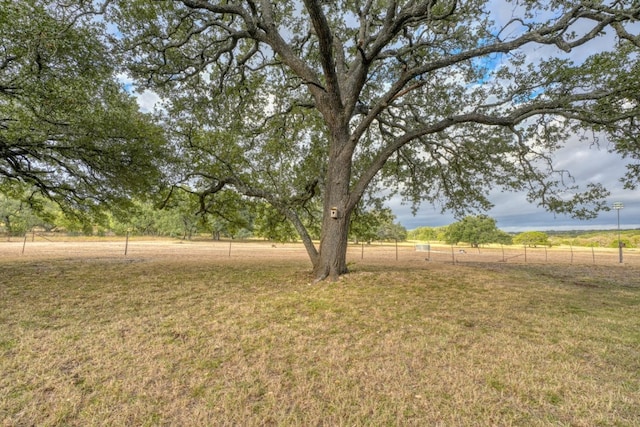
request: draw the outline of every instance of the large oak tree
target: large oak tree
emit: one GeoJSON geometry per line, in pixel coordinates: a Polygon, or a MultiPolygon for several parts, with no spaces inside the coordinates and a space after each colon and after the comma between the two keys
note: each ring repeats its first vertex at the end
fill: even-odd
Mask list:
{"type": "MultiPolygon", "coordinates": [[[[397,0],[229,0],[135,1],[115,1],[109,16],[116,24],[131,74],[146,88],[154,89],[164,100],[165,120],[185,159],[185,183],[199,190],[203,210],[214,204],[218,195],[230,191],[267,201],[295,226],[307,248],[317,279],[345,274],[348,227],[353,210],[370,195],[384,189],[386,194],[399,193],[413,203],[435,203],[461,214],[491,206],[486,194],[494,187],[528,192],[530,199],[556,211],[586,216],[601,209],[606,191],[595,183],[578,190],[564,171],[554,171],[550,155],[571,135],[579,134],[592,141],[606,134],[620,153],[637,157],[640,69],[638,61],[640,4],[636,1],[604,0],[575,1],[397,0]],[[317,248],[306,228],[321,222],[321,239],[317,248]],[[322,217],[314,219],[311,206],[318,197],[322,200],[322,217]]],[[[637,184],[637,169],[630,169],[628,185],[637,184]]]]}

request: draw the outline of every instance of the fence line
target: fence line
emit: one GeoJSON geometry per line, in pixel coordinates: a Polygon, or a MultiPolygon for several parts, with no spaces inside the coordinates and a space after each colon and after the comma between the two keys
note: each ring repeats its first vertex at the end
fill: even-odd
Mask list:
{"type": "MultiPolygon", "coordinates": [[[[541,263],[594,264],[619,264],[618,250],[609,248],[581,247],[570,246],[549,248],[545,247],[509,246],[480,248],[436,246],[432,245],[426,252],[431,261],[453,262],[457,263],[470,262],[500,262],[541,263]]],[[[640,263],[640,251],[633,249],[627,249],[624,254],[630,258],[623,263],[640,263]]],[[[424,253],[425,249],[417,246],[415,251],[424,253]]]]}
{"type": "MultiPolygon", "coordinates": [[[[302,243],[275,244],[268,241],[248,240],[192,241],[119,236],[89,239],[69,237],[31,234],[0,242],[0,258],[11,257],[90,257],[94,258],[188,256],[192,255],[209,259],[221,258],[251,258],[276,257],[284,259],[291,258],[308,258],[302,243]]],[[[437,244],[377,243],[370,244],[349,244],[347,256],[349,262],[368,261],[397,261],[457,263],[536,263],[593,264],[608,265],[619,264],[618,248],[572,247],[539,247],[511,246],[475,248],[437,244]]],[[[623,264],[640,265],[640,249],[625,248],[623,264]]]]}

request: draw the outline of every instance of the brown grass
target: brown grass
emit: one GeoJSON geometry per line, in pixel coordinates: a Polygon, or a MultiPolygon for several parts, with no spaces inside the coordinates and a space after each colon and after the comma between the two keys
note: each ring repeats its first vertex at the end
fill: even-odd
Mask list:
{"type": "Polygon", "coordinates": [[[87,243],[28,242],[22,256],[22,242],[0,244],[0,425],[328,425],[541,425],[636,425],[640,415],[640,268],[630,264],[615,265],[492,262],[469,258],[456,264],[431,261],[407,248],[396,261],[393,247],[350,249],[351,273],[335,283],[310,284],[308,261],[299,247],[232,243],[230,257],[228,243],[138,242],[123,257],[121,242],[103,243],[98,252],[87,243]]]}

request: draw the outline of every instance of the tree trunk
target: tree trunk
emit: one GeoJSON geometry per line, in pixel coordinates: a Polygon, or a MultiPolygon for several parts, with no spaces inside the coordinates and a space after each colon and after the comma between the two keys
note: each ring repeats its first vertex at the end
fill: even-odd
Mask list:
{"type": "Polygon", "coordinates": [[[350,212],[342,211],[338,208],[337,217],[332,219],[330,209],[326,211],[324,215],[319,253],[314,264],[314,269],[313,273],[316,281],[320,281],[329,278],[334,281],[341,275],[348,272],[346,261],[346,257],[348,241],[348,233],[350,212]]]}
{"type": "Polygon", "coordinates": [[[7,235],[7,240],[8,242],[11,241],[11,220],[9,216],[10,215],[4,216],[5,228],[7,235]]]}
{"type": "Polygon", "coordinates": [[[328,277],[332,280],[337,280],[338,276],[347,273],[346,257],[350,219],[353,208],[350,202],[351,156],[352,150],[346,149],[348,137],[348,132],[345,127],[341,132],[334,133],[334,143],[330,152],[323,205],[323,220],[319,252],[314,261],[314,275],[317,281],[323,280],[328,277]]]}

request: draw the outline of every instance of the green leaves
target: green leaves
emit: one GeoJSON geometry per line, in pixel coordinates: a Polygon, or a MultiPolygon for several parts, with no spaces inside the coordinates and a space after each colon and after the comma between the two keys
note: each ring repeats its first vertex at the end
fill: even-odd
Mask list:
{"type": "Polygon", "coordinates": [[[135,100],[124,91],[115,75],[117,63],[104,42],[103,24],[95,18],[95,11],[83,10],[91,4],[66,5],[53,1],[29,1],[11,2],[3,1],[0,24],[0,112],[0,180],[10,184],[25,183],[69,208],[92,209],[103,203],[125,203],[133,193],[143,194],[160,185],[160,167],[167,155],[161,130],[146,116],[140,113],[135,100]]]}
{"type": "Polygon", "coordinates": [[[529,231],[517,234],[513,239],[513,244],[520,244],[525,245],[530,247],[545,246],[550,246],[549,237],[546,233],[538,231],[529,231]]]}
{"type": "Polygon", "coordinates": [[[460,221],[452,224],[447,227],[445,233],[445,239],[447,243],[454,244],[461,242],[469,243],[473,248],[483,244],[496,243],[511,244],[511,236],[497,228],[495,220],[485,215],[479,215],[477,216],[467,216],[460,221]]]}

